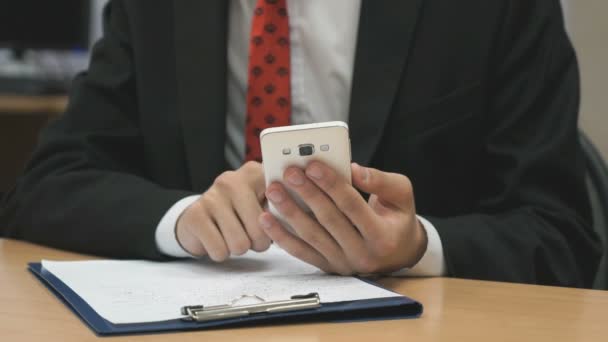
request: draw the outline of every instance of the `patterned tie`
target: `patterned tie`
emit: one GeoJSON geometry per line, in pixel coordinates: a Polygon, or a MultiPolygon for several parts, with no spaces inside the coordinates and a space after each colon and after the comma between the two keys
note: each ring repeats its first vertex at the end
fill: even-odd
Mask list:
{"type": "Polygon", "coordinates": [[[246,146],[245,161],[262,161],[259,135],[264,128],[289,125],[291,108],[290,71],[290,48],[289,23],[286,0],[258,0],[254,12],[250,43],[249,68],[247,99],[246,130],[245,134],[246,146]]]}

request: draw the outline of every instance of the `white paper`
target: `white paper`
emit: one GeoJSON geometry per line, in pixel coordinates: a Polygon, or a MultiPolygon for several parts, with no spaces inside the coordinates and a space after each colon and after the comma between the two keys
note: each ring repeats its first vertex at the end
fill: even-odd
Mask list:
{"type": "Polygon", "coordinates": [[[115,324],[153,322],[180,318],[180,308],[189,305],[216,305],[229,303],[243,295],[256,295],[268,301],[287,299],[293,295],[302,295],[317,291],[323,303],[399,296],[396,293],[374,286],[355,278],[328,275],[311,266],[292,257],[278,247],[273,246],[268,251],[261,253],[249,252],[241,257],[235,257],[224,263],[214,263],[206,259],[168,262],[164,263],[145,261],[122,261],[108,260],[61,262],[42,260],[43,268],[61,280],[83,299],[102,317],[115,324]]]}

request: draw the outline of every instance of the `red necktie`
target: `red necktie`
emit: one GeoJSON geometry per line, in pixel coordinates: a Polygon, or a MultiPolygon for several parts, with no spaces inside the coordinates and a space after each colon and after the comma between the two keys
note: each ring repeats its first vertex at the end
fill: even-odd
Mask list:
{"type": "Polygon", "coordinates": [[[290,76],[290,47],[289,24],[286,0],[258,0],[254,11],[250,41],[249,69],[247,99],[246,130],[245,134],[246,146],[245,161],[255,160],[261,162],[261,152],[259,136],[263,129],[270,127],[290,125],[291,103],[290,76]]]}

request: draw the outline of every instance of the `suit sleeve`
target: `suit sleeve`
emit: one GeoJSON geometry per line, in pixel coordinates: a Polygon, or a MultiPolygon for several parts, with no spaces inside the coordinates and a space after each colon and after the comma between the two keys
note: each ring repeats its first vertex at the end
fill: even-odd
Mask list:
{"type": "Polygon", "coordinates": [[[505,2],[508,6],[500,34],[496,40],[490,73],[490,103],[484,124],[486,133],[482,166],[484,176],[480,180],[484,191],[473,214],[447,218],[427,217],[435,226],[442,239],[448,274],[457,277],[582,287],[591,285],[598,265],[599,246],[591,225],[591,214],[585,186],[585,167],[582,152],[578,142],[579,76],[576,56],[566,33],[558,0],[514,0],[505,2]]]}
{"type": "Polygon", "coordinates": [[[136,98],[134,68],[130,42],[127,15],[120,1],[111,1],[104,11],[104,35],[94,48],[89,70],[77,76],[73,84],[67,112],[43,132],[37,151],[14,189],[5,200],[0,226],[8,237],[23,239],[59,248],[119,258],[163,258],[155,243],[155,230],[161,218],[172,205],[192,193],[162,188],[147,178],[145,158],[136,98]]]}

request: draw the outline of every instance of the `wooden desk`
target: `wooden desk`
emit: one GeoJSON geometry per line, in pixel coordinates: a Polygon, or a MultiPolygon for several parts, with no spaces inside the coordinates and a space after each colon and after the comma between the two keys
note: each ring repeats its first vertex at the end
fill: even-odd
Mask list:
{"type": "Polygon", "coordinates": [[[0,95],[0,113],[38,114],[42,113],[47,114],[60,114],[64,111],[67,104],[67,96],[28,96],[6,95],[0,95]]]}
{"type": "MultiPolygon", "coordinates": [[[[214,341],[330,341],[485,341],[608,341],[608,292],[450,279],[437,278],[433,279],[386,279],[382,281],[385,286],[419,300],[425,305],[425,313],[418,319],[354,323],[341,323],[303,324],[203,331],[190,333],[162,334],[111,338],[112,341],[214,341]]],[[[62,260],[89,258],[79,255],[9,240],[0,240],[0,341],[93,341],[98,339],[75,315],[26,270],[26,263],[44,258],[62,260]]]]}

